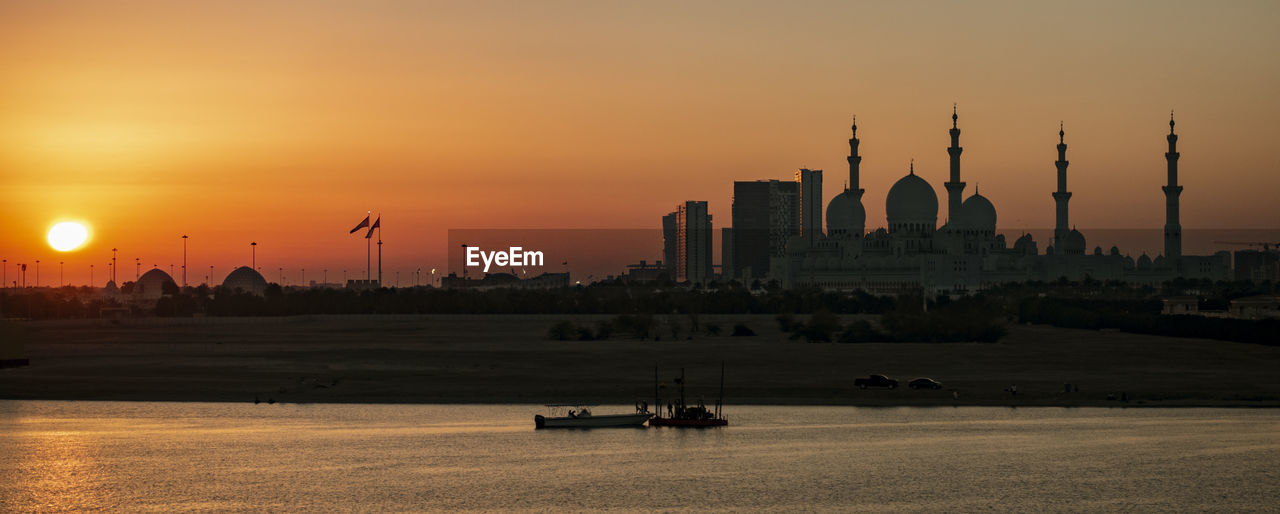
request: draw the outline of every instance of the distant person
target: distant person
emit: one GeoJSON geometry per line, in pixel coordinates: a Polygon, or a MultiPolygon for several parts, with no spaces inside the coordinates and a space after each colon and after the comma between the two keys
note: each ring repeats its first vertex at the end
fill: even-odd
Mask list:
{"type": "Polygon", "coordinates": [[[1010,389],[1011,395],[1016,397],[1017,393],[1017,389],[1016,384],[1015,385],[1011,385],[1010,389]]]}
{"type": "Polygon", "coordinates": [[[959,397],[958,395],[958,391],[953,391],[953,400],[957,400],[957,402],[959,397]]]}

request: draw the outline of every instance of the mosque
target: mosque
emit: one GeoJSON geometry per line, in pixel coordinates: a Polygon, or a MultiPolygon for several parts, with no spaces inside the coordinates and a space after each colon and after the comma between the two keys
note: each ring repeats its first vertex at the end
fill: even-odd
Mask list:
{"type": "MultiPolygon", "coordinates": [[[[1057,160],[1057,190],[1052,193],[1057,217],[1053,237],[1042,254],[1030,234],[1023,235],[1010,245],[1003,234],[997,234],[997,210],[992,202],[976,192],[964,199],[966,183],[962,180],[960,134],[957,113],[953,110],[949,152],[950,160],[949,180],[943,184],[948,201],[944,225],[938,226],[939,199],[932,185],[914,173],[914,166],[889,189],[886,201],[887,227],[866,233],[866,212],[861,200],[865,191],[859,187],[860,161],[856,117],[849,142],[849,181],[844,191],[834,197],[826,209],[826,232],[804,228],[821,226],[821,210],[801,209],[801,232],[788,240],[784,251],[776,253],[769,260],[770,274],[786,287],[810,285],[830,290],[863,290],[882,295],[924,290],[932,294],[963,294],[1010,282],[1095,279],[1158,284],[1177,277],[1228,280],[1230,276],[1230,255],[1224,251],[1211,256],[1187,256],[1182,254],[1182,233],[1179,217],[1179,196],[1183,188],[1177,184],[1177,140],[1171,115],[1167,154],[1166,217],[1163,254],[1152,258],[1144,254],[1136,260],[1121,253],[1118,248],[1088,250],[1085,235],[1070,225],[1065,133],[1060,126],[1057,160]]],[[[802,186],[802,206],[821,199],[819,174],[817,187],[802,186]]]]}

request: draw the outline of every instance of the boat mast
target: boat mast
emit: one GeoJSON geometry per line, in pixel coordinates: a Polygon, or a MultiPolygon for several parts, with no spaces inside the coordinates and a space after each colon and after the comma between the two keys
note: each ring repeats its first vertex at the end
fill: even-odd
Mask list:
{"type": "Polygon", "coordinates": [[[657,363],[655,363],[654,376],[654,395],[655,393],[654,411],[660,417],[661,412],[662,412],[660,403],[659,392],[658,369],[657,363]]]}
{"type": "Polygon", "coordinates": [[[721,414],[723,398],[724,384],[724,378],[725,364],[722,359],[721,375],[720,386],[719,398],[717,399],[715,416],[717,419],[721,419],[721,414]]]}
{"type": "Polygon", "coordinates": [[[685,370],[682,366],[681,372],[680,383],[680,409],[682,410],[686,408],[687,406],[685,394],[685,370]]]}

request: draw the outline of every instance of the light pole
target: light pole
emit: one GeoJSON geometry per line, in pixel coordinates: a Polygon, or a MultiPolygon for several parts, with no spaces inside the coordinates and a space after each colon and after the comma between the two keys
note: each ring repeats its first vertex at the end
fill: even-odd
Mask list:
{"type": "Polygon", "coordinates": [[[419,286],[420,282],[421,268],[417,268],[416,270],[415,281],[415,288],[419,286]]]}
{"type": "Polygon", "coordinates": [[[257,269],[256,264],[256,250],[257,242],[251,242],[250,244],[252,253],[251,268],[255,270],[257,269]]]}
{"type": "Polygon", "coordinates": [[[209,275],[207,279],[207,284],[211,287],[213,286],[212,282],[212,278],[214,275],[214,266],[210,264],[209,268],[210,270],[209,275]]]}
{"type": "Polygon", "coordinates": [[[307,285],[305,275],[305,268],[301,268],[301,272],[300,285],[304,287],[307,285]]]}
{"type": "Polygon", "coordinates": [[[35,262],[36,266],[35,271],[35,287],[38,288],[40,287],[39,276],[39,268],[40,260],[36,259],[35,262]]]}
{"type": "Polygon", "coordinates": [[[60,264],[59,287],[61,287],[65,284],[64,279],[64,261],[60,261],[59,264],[60,264]]]}
{"type": "Polygon", "coordinates": [[[326,288],[327,286],[327,268],[324,268],[323,271],[323,283],[326,284],[326,288]]]}
{"type": "Polygon", "coordinates": [[[283,269],[284,268],[280,267],[278,268],[279,272],[279,281],[282,287],[284,285],[283,276],[283,269]]]}
{"type": "Polygon", "coordinates": [[[25,263],[21,265],[22,279],[22,288],[25,289],[26,287],[25,278],[25,274],[27,267],[25,263]]]}
{"type": "Polygon", "coordinates": [[[0,288],[8,288],[7,275],[7,259],[2,259],[3,268],[0,272],[3,276],[0,279],[0,288]]]}
{"type": "Polygon", "coordinates": [[[135,283],[140,277],[140,258],[136,257],[135,258],[135,283]]]}
{"type": "Polygon", "coordinates": [[[90,288],[94,286],[94,264],[90,264],[91,274],[91,279],[89,284],[90,288]]]}
{"type": "Polygon", "coordinates": [[[187,287],[187,242],[188,236],[184,234],[181,237],[183,241],[183,263],[182,268],[183,272],[182,276],[183,288],[187,287]]]}
{"type": "Polygon", "coordinates": [[[118,269],[117,256],[118,248],[112,248],[113,255],[112,260],[112,266],[111,281],[117,281],[118,279],[117,275],[118,269]]]}

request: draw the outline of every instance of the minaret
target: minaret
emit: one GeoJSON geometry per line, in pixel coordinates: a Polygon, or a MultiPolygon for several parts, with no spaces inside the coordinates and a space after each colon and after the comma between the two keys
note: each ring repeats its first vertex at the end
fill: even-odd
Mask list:
{"type": "Polygon", "coordinates": [[[955,222],[959,219],[959,210],[962,204],[962,192],[966,185],[960,178],[960,156],[963,150],[959,145],[960,131],[957,126],[958,116],[955,105],[953,103],[953,126],[950,130],[951,146],[947,149],[950,156],[950,180],[944,184],[948,194],[948,224],[955,222]]]}
{"type": "Polygon", "coordinates": [[[1057,191],[1052,194],[1056,204],[1056,221],[1054,233],[1054,241],[1055,253],[1060,255],[1064,252],[1066,239],[1070,229],[1068,211],[1068,202],[1073,193],[1067,192],[1067,170],[1069,163],[1066,159],[1067,146],[1064,141],[1065,132],[1060,121],[1060,141],[1057,146],[1058,154],[1058,159],[1055,163],[1057,170],[1057,191]]]}
{"type": "Polygon", "coordinates": [[[856,135],[856,114],[853,118],[852,131],[852,136],[849,140],[850,153],[847,159],[849,167],[849,179],[847,189],[854,198],[860,201],[864,191],[860,186],[860,168],[861,156],[858,154],[860,141],[856,135]]]}
{"type": "Polygon", "coordinates": [[[1179,218],[1179,196],[1183,189],[1178,183],[1177,176],[1177,163],[1180,155],[1176,150],[1176,144],[1178,137],[1174,132],[1174,124],[1173,114],[1171,110],[1170,127],[1170,132],[1167,137],[1168,145],[1168,151],[1165,155],[1167,160],[1167,176],[1168,184],[1162,188],[1166,197],[1166,223],[1164,229],[1164,256],[1168,259],[1178,259],[1181,255],[1181,228],[1179,218]]]}

